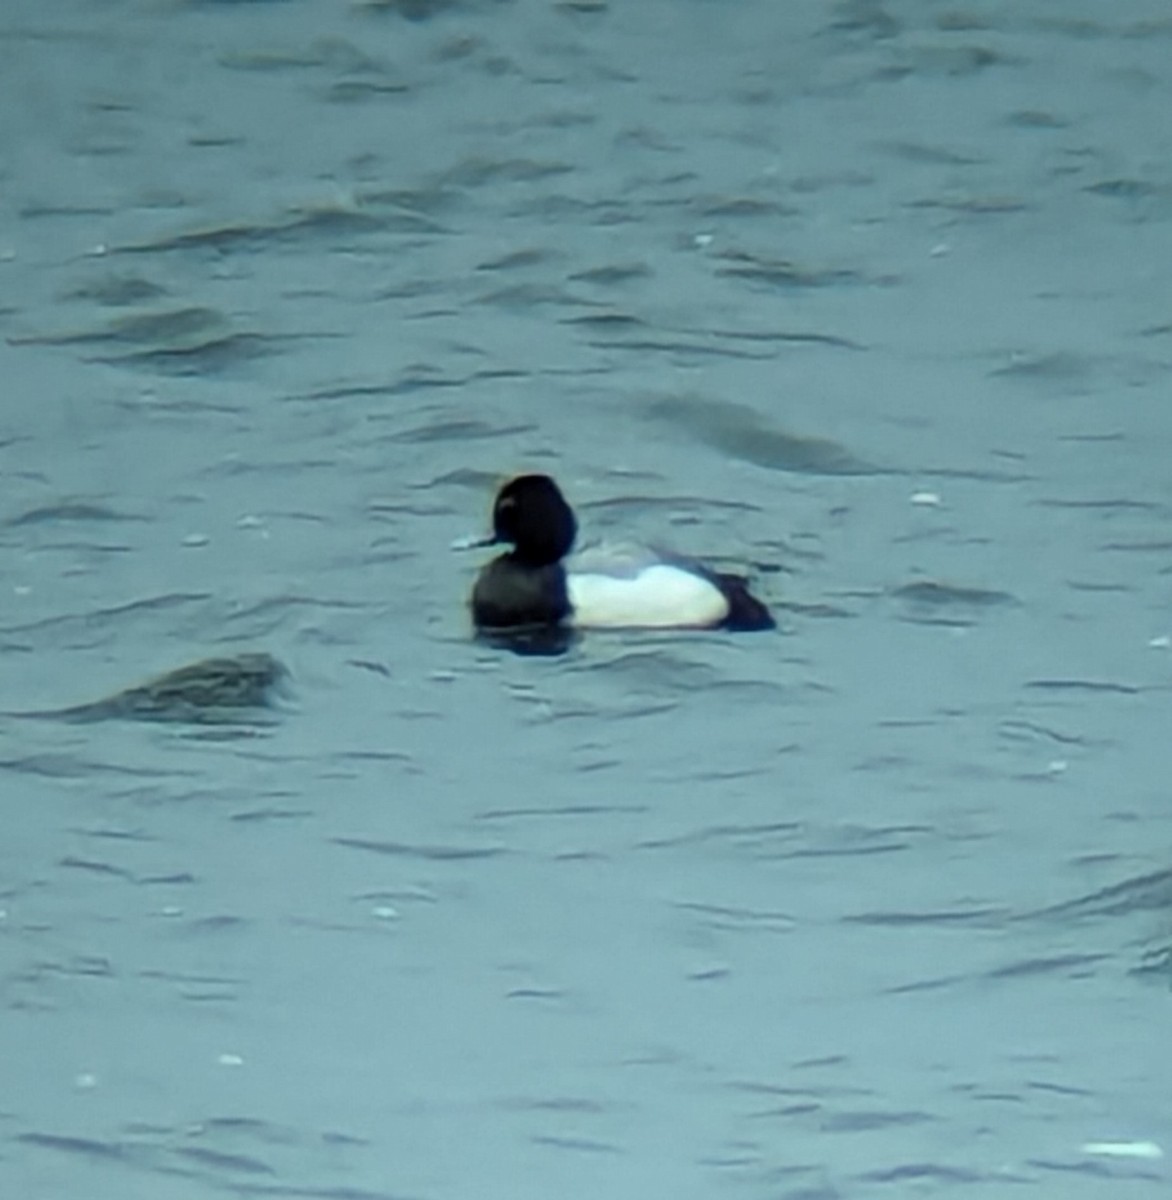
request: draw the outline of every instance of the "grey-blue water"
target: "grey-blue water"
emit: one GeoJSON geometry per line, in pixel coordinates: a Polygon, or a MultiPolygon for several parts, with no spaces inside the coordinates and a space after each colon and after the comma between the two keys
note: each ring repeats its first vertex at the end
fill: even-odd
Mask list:
{"type": "Polygon", "coordinates": [[[23,1200],[734,1198],[784,1200],[959,1195],[1067,1199],[1166,1196],[1172,1131],[1170,726],[1172,546],[1172,23],[1165,0],[785,3],[781,0],[427,0],[180,3],[176,0],[5,0],[0,23],[0,710],[45,710],[90,701],[205,656],[265,650],[290,666],[291,689],[270,724],[233,726],[2,719],[0,733],[0,1196],[23,1200]],[[558,660],[518,658],[473,642],[464,605],[479,560],[448,545],[483,528],[496,482],[526,468],[556,475],[590,534],[648,537],[750,574],[781,620],[777,635],[595,635],[558,660]]]}

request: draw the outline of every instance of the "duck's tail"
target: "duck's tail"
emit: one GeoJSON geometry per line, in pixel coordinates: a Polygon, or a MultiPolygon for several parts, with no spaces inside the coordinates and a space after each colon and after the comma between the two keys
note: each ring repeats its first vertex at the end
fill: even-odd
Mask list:
{"type": "Polygon", "coordinates": [[[729,611],[721,626],[731,631],[748,632],[776,629],[776,622],[766,606],[749,591],[748,580],[743,576],[721,573],[716,576],[729,605],[729,611]]]}

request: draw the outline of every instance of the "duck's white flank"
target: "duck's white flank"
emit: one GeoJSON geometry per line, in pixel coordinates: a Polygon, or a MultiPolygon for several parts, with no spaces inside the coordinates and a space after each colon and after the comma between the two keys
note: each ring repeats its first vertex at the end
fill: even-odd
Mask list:
{"type": "Polygon", "coordinates": [[[670,564],[652,563],[634,570],[617,574],[587,570],[571,571],[566,576],[574,626],[586,628],[642,628],[709,627],[719,624],[728,614],[728,602],[718,587],[708,579],[670,564]]]}

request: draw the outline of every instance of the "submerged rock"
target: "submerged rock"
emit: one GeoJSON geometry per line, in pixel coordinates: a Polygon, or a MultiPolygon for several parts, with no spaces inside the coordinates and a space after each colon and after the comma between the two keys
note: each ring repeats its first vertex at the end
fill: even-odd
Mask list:
{"type": "Polygon", "coordinates": [[[266,711],[272,708],[281,684],[289,676],[285,667],[271,655],[261,652],[251,652],[234,656],[205,659],[166,673],[97,701],[65,709],[19,714],[30,717],[55,718],[80,722],[116,719],[166,722],[227,723],[262,719],[266,711]]]}

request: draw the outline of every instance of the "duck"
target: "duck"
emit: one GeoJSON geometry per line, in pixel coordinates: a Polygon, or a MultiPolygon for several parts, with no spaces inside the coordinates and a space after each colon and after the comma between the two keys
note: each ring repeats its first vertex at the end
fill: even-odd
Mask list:
{"type": "Polygon", "coordinates": [[[777,626],[766,605],[751,593],[745,577],[715,571],[689,558],[644,547],[626,544],[589,549],[569,559],[579,530],[575,514],[556,482],[546,474],[523,474],[510,479],[497,491],[492,508],[492,534],[465,545],[511,547],[482,567],[471,593],[472,618],[477,630],[490,634],[539,629],[721,629],[740,632],[770,630],[777,626]]]}

